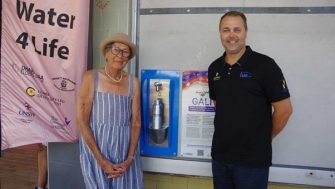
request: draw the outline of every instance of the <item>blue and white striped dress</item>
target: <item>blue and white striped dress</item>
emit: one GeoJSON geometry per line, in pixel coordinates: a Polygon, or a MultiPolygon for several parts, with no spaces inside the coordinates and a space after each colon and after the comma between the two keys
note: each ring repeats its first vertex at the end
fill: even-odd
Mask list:
{"type": "MultiPolygon", "coordinates": [[[[130,75],[129,80],[128,96],[109,93],[98,92],[99,72],[95,71],[94,82],[94,92],[93,105],[91,113],[89,126],[93,134],[97,144],[102,154],[113,163],[117,164],[126,160],[128,156],[128,151],[130,143],[131,123],[131,99],[133,79],[130,75]]],[[[101,169],[82,137],[80,137],[80,161],[85,184],[87,189],[143,189],[143,176],[138,147],[136,151],[133,163],[122,177],[112,178],[107,178],[107,174],[101,169]]]]}

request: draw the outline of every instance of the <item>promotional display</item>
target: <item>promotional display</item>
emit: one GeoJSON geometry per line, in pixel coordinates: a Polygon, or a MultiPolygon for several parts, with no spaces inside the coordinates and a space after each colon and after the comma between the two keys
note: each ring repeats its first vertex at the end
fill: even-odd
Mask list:
{"type": "Polygon", "coordinates": [[[141,79],[142,93],[142,121],[141,144],[141,153],[144,155],[171,156],[177,156],[178,136],[179,93],[179,71],[151,70],[142,70],[141,79]]]}
{"type": "Polygon", "coordinates": [[[209,97],[208,80],[207,75],[207,71],[184,71],[182,75],[182,103],[181,126],[180,130],[181,134],[180,149],[180,157],[202,158],[211,159],[211,146],[212,138],[214,130],[214,123],[215,109],[213,101],[209,97]]]}
{"type": "Polygon", "coordinates": [[[88,41],[89,15],[89,0],[59,0],[55,1],[49,0],[42,1],[28,0],[2,0],[1,63],[1,126],[2,138],[1,142],[2,150],[22,145],[44,142],[72,142],[77,141],[79,133],[75,122],[75,101],[81,81],[83,72],[86,70],[88,41]]]}

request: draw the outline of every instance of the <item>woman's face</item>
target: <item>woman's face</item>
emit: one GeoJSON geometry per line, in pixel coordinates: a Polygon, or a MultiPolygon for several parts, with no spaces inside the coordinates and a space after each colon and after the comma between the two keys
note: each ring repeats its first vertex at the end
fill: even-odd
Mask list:
{"type": "Polygon", "coordinates": [[[107,64],[108,64],[110,68],[121,70],[125,67],[128,62],[129,58],[131,54],[129,47],[122,43],[116,42],[112,44],[112,46],[107,49],[106,54],[107,64]]]}

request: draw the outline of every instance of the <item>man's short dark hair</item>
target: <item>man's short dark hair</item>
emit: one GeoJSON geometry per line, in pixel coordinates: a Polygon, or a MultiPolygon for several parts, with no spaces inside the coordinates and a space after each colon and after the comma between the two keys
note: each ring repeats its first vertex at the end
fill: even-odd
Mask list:
{"type": "Polygon", "coordinates": [[[221,17],[219,27],[219,31],[221,28],[221,23],[224,18],[228,16],[237,16],[241,17],[244,23],[245,30],[249,29],[248,28],[247,25],[247,19],[244,13],[236,11],[230,11],[226,13],[221,17]]]}

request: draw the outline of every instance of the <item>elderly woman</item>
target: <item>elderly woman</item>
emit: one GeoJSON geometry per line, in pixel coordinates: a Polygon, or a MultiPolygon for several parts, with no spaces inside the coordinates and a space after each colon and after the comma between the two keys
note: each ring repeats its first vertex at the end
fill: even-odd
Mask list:
{"type": "Polygon", "coordinates": [[[80,142],[80,161],[85,184],[87,189],[143,189],[143,175],[139,156],[138,143],[141,123],[140,112],[140,87],[138,78],[132,76],[123,71],[128,62],[136,53],[136,47],[131,41],[127,35],[122,33],[117,33],[102,41],[100,45],[103,54],[106,60],[106,67],[97,70],[87,71],[84,75],[82,85],[77,102],[77,123],[79,127],[81,135],[80,142]]]}

